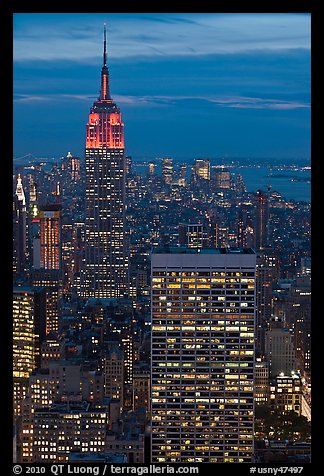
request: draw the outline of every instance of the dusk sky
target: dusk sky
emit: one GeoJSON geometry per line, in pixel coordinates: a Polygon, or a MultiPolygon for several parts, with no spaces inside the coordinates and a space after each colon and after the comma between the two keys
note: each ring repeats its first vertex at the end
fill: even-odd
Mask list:
{"type": "Polygon", "coordinates": [[[310,28],[311,18],[309,14],[189,13],[61,13],[15,13],[14,18],[13,45],[14,55],[14,159],[30,153],[37,157],[62,157],[69,151],[75,155],[84,156],[86,124],[89,110],[99,93],[103,43],[103,24],[107,24],[108,65],[110,73],[111,95],[121,109],[125,126],[126,154],[136,158],[172,157],[182,159],[227,157],[278,158],[310,158],[310,28]]]}

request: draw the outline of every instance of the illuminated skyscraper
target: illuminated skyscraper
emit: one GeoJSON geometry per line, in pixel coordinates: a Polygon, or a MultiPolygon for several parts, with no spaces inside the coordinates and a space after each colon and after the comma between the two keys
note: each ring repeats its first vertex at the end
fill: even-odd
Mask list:
{"type": "Polygon", "coordinates": [[[153,462],[250,462],[253,454],[253,419],[254,401],[253,397],[255,286],[255,275],[256,257],[252,249],[214,249],[170,248],[169,250],[157,249],[152,253],[152,312],[151,399],[152,431],[151,456],[153,462]]]}
{"type": "Polygon", "coordinates": [[[50,407],[46,407],[35,409],[33,421],[34,420],[33,438],[34,444],[34,462],[38,463],[45,462],[68,462],[69,453],[78,451],[99,453],[104,452],[108,420],[107,408],[105,406],[93,404],[89,402],[68,402],[66,403],[53,403],[50,407]]]}
{"type": "Polygon", "coordinates": [[[40,268],[47,270],[61,269],[61,246],[62,248],[61,239],[61,205],[57,204],[51,204],[40,208],[39,214],[40,222],[40,268]]]}
{"type": "Polygon", "coordinates": [[[34,239],[34,254],[32,280],[33,286],[37,288],[44,288],[46,293],[46,315],[44,315],[46,334],[47,335],[52,331],[58,331],[62,305],[62,251],[61,228],[61,204],[50,204],[40,207],[39,216],[39,238],[34,239]]]}
{"type": "Polygon", "coordinates": [[[155,164],[153,163],[149,163],[149,174],[153,175],[155,171],[155,164]]]}
{"type": "Polygon", "coordinates": [[[167,185],[171,184],[173,173],[173,159],[171,158],[163,158],[162,161],[162,174],[164,185],[167,185]]]}
{"type": "Polygon", "coordinates": [[[106,28],[104,34],[104,42],[103,65],[101,73],[101,87],[99,99],[91,106],[86,132],[86,145],[85,156],[86,178],[85,217],[85,251],[81,273],[81,289],[80,293],[82,297],[123,297],[127,295],[128,281],[128,256],[126,250],[125,225],[125,178],[126,172],[124,142],[124,127],[120,110],[110,95],[109,71],[107,65],[106,40],[106,28]]]}
{"type": "Polygon", "coordinates": [[[38,212],[38,207],[37,203],[38,199],[37,194],[37,184],[34,180],[33,176],[31,174],[30,179],[30,185],[29,204],[29,215],[34,218],[37,216],[38,212]]]}
{"type": "Polygon", "coordinates": [[[210,161],[208,160],[200,159],[196,159],[195,162],[193,170],[196,178],[201,178],[205,180],[210,180],[210,161]]]}
{"type": "Polygon", "coordinates": [[[258,190],[256,194],[256,203],[255,226],[255,244],[256,250],[264,249],[268,244],[268,233],[269,211],[269,203],[267,193],[260,190],[258,190]]]}
{"type": "Polygon", "coordinates": [[[281,372],[276,378],[271,379],[270,390],[270,408],[277,413],[285,413],[293,411],[299,416],[302,414],[302,400],[303,396],[302,391],[302,382],[299,374],[293,372],[285,373],[281,372]]]}
{"type": "Polygon", "coordinates": [[[286,327],[284,321],[278,317],[274,316],[271,321],[269,330],[265,334],[265,354],[269,363],[270,377],[277,377],[282,371],[285,375],[289,375],[291,371],[295,371],[297,366],[294,344],[294,338],[292,330],[286,327]]]}
{"type": "Polygon", "coordinates": [[[43,317],[45,322],[45,327],[46,335],[50,334],[52,331],[57,332],[59,329],[59,323],[62,311],[62,276],[60,270],[46,270],[42,269],[40,270],[34,270],[32,274],[32,283],[35,288],[44,288],[46,295],[46,313],[43,317]]]}
{"type": "Polygon", "coordinates": [[[26,395],[28,384],[28,379],[32,371],[40,365],[40,344],[45,335],[45,305],[46,295],[44,289],[34,289],[30,287],[19,286],[13,288],[13,368],[14,390],[14,414],[20,414],[20,405],[22,400],[26,395]]]}
{"type": "Polygon", "coordinates": [[[223,189],[230,189],[231,185],[231,179],[230,172],[228,169],[222,168],[221,169],[216,171],[216,188],[223,189]]]}
{"type": "Polygon", "coordinates": [[[62,160],[62,165],[61,163],[62,170],[66,175],[68,178],[74,182],[76,182],[80,180],[80,158],[78,157],[72,156],[71,152],[68,152],[66,156],[62,160]]]}
{"type": "Polygon", "coordinates": [[[13,248],[14,252],[14,271],[18,274],[23,273],[26,269],[27,236],[26,217],[26,201],[24,191],[20,174],[18,174],[17,183],[14,201],[14,230],[13,236],[14,240],[14,244],[13,248]]]}
{"type": "Polygon", "coordinates": [[[178,228],[179,238],[179,244],[182,246],[187,246],[193,248],[203,248],[203,224],[193,224],[189,223],[187,224],[180,224],[178,228]]]}
{"type": "Polygon", "coordinates": [[[257,254],[256,277],[256,333],[255,337],[256,347],[262,354],[264,353],[265,337],[265,333],[268,328],[271,319],[272,305],[272,285],[277,280],[279,275],[278,264],[278,259],[275,254],[268,252],[261,252],[257,254]]]}

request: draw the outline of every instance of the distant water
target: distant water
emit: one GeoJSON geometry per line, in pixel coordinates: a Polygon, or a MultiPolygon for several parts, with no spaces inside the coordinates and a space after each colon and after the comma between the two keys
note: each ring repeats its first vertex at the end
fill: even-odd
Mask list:
{"type": "MultiPolygon", "coordinates": [[[[239,167],[231,167],[228,169],[232,172],[241,174],[246,185],[247,191],[251,193],[255,192],[259,189],[266,190],[270,179],[271,191],[277,191],[287,200],[303,201],[311,203],[311,184],[310,182],[311,170],[273,170],[271,178],[269,175],[269,168],[265,167],[249,167],[241,166],[239,167]],[[301,181],[292,180],[297,178],[303,180],[301,181]]],[[[133,163],[135,173],[144,174],[148,172],[148,166],[133,163]]],[[[156,172],[161,174],[161,166],[156,166],[156,172]]],[[[190,165],[187,169],[190,170],[190,165]]]]}
{"type": "Polygon", "coordinates": [[[233,167],[230,170],[236,173],[240,173],[245,183],[248,192],[256,192],[258,188],[265,190],[268,185],[270,179],[271,190],[279,192],[284,198],[290,200],[310,202],[311,200],[311,183],[306,179],[310,179],[311,171],[309,170],[303,171],[301,170],[297,171],[287,170],[281,171],[277,170],[273,170],[271,178],[269,175],[269,169],[265,167],[233,167]],[[293,178],[298,178],[306,181],[294,181],[293,178]]]}

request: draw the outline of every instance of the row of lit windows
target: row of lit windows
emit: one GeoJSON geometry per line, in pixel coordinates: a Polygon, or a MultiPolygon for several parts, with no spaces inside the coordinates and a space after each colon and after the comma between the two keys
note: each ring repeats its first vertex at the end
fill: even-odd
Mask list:
{"type": "MultiPolygon", "coordinates": [[[[166,415],[170,418],[174,416],[184,417],[188,416],[189,418],[196,413],[194,408],[188,411],[186,410],[181,410],[176,408],[172,409],[165,408],[167,409],[155,409],[155,415],[160,415],[165,417],[166,415]]],[[[219,415],[219,412],[215,411],[214,413],[211,408],[210,414],[211,420],[217,421],[221,421],[223,426],[228,426],[228,424],[223,417],[219,415]]],[[[245,420],[245,417],[251,416],[253,415],[253,411],[241,408],[240,411],[240,422],[245,420]]],[[[200,421],[201,415],[197,415],[197,421],[200,421]]],[[[237,405],[234,410],[238,410],[237,405]]],[[[252,399],[253,402],[253,396],[252,399]]]]}
{"type": "Polygon", "coordinates": [[[204,284],[213,283],[254,283],[256,279],[252,278],[247,278],[243,277],[237,278],[227,277],[225,278],[221,277],[201,278],[196,276],[191,278],[185,277],[174,278],[160,277],[159,278],[155,277],[151,278],[153,283],[165,283],[169,287],[175,286],[177,285],[172,283],[206,283],[204,284]]]}
{"type": "Polygon", "coordinates": [[[198,271],[194,270],[190,271],[159,271],[153,270],[153,277],[160,276],[199,276],[203,277],[216,276],[245,276],[252,277],[256,274],[254,272],[246,271],[240,271],[242,272],[237,271],[233,272],[227,271],[198,271]]]}

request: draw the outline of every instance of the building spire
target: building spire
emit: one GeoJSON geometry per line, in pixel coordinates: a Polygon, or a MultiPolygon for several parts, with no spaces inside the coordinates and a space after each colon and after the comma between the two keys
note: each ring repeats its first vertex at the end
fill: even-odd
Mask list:
{"type": "Polygon", "coordinates": [[[106,66],[107,64],[107,59],[106,42],[106,23],[104,23],[104,45],[103,62],[103,66],[106,66]]]}
{"type": "Polygon", "coordinates": [[[101,88],[99,100],[111,100],[110,93],[109,72],[107,65],[107,56],[106,35],[106,24],[104,24],[104,39],[103,60],[103,65],[101,73],[101,88]]]}
{"type": "Polygon", "coordinates": [[[22,202],[22,205],[25,206],[26,204],[25,196],[22,183],[21,175],[19,173],[17,179],[16,193],[17,199],[22,202]]]}

